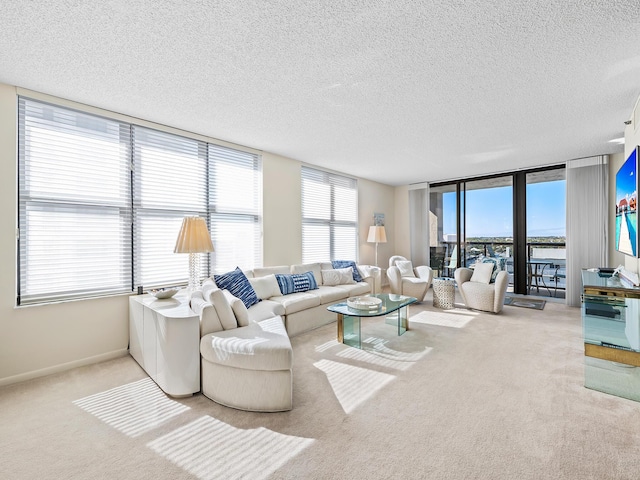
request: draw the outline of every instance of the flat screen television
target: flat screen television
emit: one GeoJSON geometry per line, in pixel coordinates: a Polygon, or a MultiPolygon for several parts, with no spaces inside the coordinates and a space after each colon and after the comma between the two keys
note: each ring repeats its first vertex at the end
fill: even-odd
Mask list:
{"type": "Polygon", "coordinates": [[[622,253],[636,257],[638,257],[637,198],[638,182],[637,178],[638,168],[638,153],[639,147],[635,147],[629,156],[616,174],[616,190],[615,194],[616,202],[616,230],[615,235],[616,249],[622,253]]]}

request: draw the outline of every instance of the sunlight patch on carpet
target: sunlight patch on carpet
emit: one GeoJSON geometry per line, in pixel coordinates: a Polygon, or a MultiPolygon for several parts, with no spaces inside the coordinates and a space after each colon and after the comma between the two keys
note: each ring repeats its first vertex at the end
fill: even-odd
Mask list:
{"type": "Polygon", "coordinates": [[[72,403],[101,420],[108,425],[129,436],[135,438],[161,425],[190,408],[167,397],[151,378],[147,378],[128,384],[80,399],[72,403]]]}
{"type": "Polygon", "coordinates": [[[457,328],[463,328],[479,313],[455,309],[454,310],[440,311],[423,311],[409,318],[409,323],[415,323],[425,324],[457,328]]]}
{"type": "Polygon", "coordinates": [[[265,479],[313,443],[314,439],[281,434],[262,427],[254,429],[240,429],[208,416],[204,416],[148,443],[148,447],[176,465],[200,479],[265,479]]]}
{"type": "Polygon", "coordinates": [[[392,375],[328,360],[321,360],[313,364],[314,366],[325,373],[337,399],[340,403],[345,413],[349,414],[359,405],[364,402],[387,384],[397,378],[392,375]]]}
{"type": "Polygon", "coordinates": [[[373,337],[368,337],[362,341],[362,349],[350,348],[348,347],[338,353],[337,356],[363,362],[369,363],[374,365],[386,367],[403,371],[407,370],[432,350],[432,347],[421,347],[421,351],[411,352],[398,351],[388,347],[389,340],[373,337]]]}

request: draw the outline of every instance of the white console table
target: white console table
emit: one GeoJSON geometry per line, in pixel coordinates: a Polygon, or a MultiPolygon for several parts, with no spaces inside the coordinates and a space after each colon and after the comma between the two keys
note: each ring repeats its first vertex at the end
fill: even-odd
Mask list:
{"type": "Polygon", "coordinates": [[[171,299],[158,299],[148,294],[129,297],[130,354],[165,393],[175,397],[188,396],[200,391],[200,353],[199,349],[200,335],[199,316],[190,309],[186,291],[180,291],[171,299]]]}

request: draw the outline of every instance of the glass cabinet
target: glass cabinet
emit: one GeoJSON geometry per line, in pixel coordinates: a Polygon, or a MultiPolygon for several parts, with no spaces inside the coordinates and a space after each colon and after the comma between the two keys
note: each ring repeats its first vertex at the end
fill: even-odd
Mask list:
{"type": "Polygon", "coordinates": [[[640,401],[640,349],[640,288],[627,285],[616,276],[592,269],[582,271],[583,294],[582,299],[582,315],[585,356],[585,387],[633,400],[640,401]]]}

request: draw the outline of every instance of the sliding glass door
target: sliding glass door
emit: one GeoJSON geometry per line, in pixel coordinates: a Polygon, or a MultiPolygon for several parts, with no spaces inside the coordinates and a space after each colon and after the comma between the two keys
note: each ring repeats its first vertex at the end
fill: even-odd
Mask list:
{"type": "Polygon", "coordinates": [[[565,169],[555,169],[528,173],[526,177],[527,245],[527,288],[529,294],[559,297],[564,298],[566,287],[566,192],[565,169]]]}
{"type": "Polygon", "coordinates": [[[565,171],[563,166],[559,166],[474,179],[469,179],[430,185],[429,214],[430,261],[436,275],[452,277],[456,267],[470,267],[489,258],[509,273],[509,291],[521,294],[564,296],[565,274],[565,171]]]}

